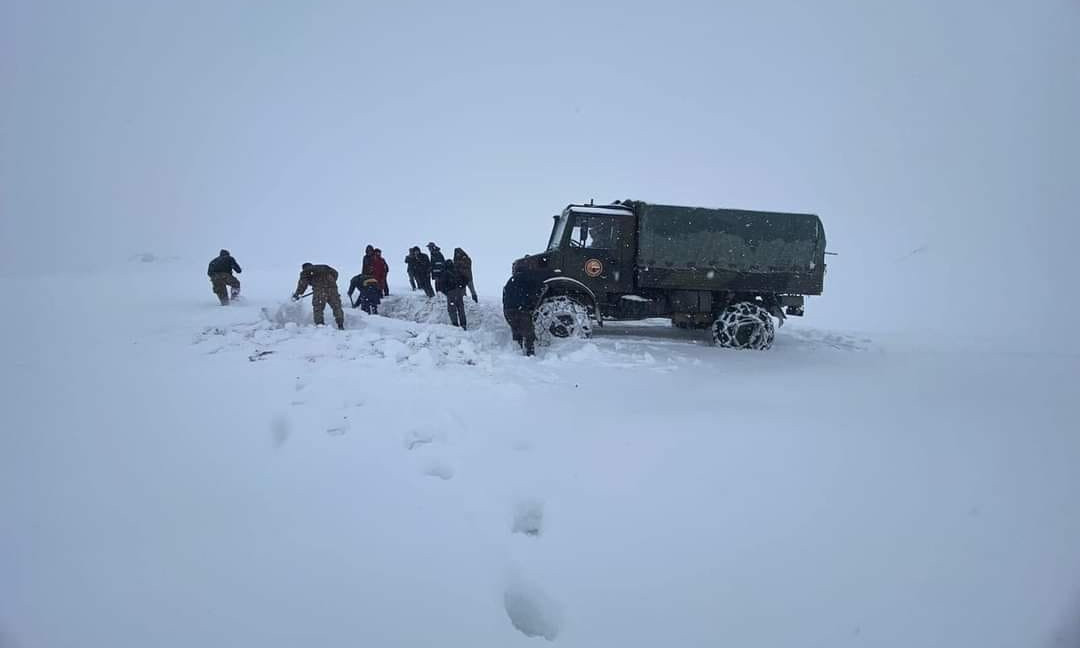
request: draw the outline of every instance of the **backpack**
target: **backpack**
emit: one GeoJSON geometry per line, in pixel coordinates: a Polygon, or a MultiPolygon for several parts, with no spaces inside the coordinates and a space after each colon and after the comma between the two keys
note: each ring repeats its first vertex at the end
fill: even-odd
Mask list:
{"type": "Polygon", "coordinates": [[[455,267],[443,267],[436,282],[436,289],[440,292],[446,294],[453,290],[462,287],[462,283],[460,274],[455,267]]]}

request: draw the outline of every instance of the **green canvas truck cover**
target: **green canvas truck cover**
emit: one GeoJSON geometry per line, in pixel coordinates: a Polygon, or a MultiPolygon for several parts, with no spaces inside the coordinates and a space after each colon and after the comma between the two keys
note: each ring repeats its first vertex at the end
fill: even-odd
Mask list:
{"type": "Polygon", "coordinates": [[[638,202],[633,205],[638,218],[637,263],[639,285],[643,287],[776,292],[786,294],[821,294],[824,275],[825,233],[817,215],[661,205],[638,202]]]}

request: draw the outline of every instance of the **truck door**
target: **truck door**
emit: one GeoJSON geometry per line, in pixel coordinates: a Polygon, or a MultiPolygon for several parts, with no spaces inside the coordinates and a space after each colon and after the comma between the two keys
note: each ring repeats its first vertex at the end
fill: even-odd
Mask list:
{"type": "Polygon", "coordinates": [[[629,293],[633,291],[634,216],[630,214],[600,214],[580,212],[573,212],[569,235],[564,246],[564,273],[583,282],[595,292],[599,302],[607,302],[610,294],[629,293]]]}

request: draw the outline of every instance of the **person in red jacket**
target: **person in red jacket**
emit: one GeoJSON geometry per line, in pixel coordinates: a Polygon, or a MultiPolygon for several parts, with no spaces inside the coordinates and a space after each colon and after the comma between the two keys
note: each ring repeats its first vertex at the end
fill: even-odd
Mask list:
{"type": "Polygon", "coordinates": [[[382,256],[381,249],[376,248],[374,251],[374,257],[372,261],[372,265],[370,274],[377,280],[384,296],[390,295],[387,280],[389,267],[386,261],[382,256]]]}

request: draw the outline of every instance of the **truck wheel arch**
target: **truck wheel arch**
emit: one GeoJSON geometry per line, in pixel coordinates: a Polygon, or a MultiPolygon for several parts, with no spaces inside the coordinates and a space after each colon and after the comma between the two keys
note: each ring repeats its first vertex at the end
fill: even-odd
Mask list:
{"type": "Polygon", "coordinates": [[[546,289],[543,297],[564,295],[576,297],[581,300],[590,311],[598,323],[602,326],[602,321],[595,293],[583,283],[570,277],[551,277],[544,281],[546,289]]]}

